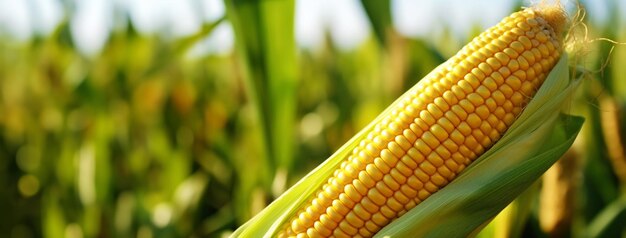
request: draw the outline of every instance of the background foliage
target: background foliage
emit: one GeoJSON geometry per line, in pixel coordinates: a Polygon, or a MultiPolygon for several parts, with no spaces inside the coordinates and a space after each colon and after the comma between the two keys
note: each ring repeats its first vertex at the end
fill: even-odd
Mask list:
{"type": "MultiPolygon", "coordinates": [[[[0,212],[0,237],[218,237],[227,235],[321,162],[365,125],[406,89],[457,50],[480,30],[460,39],[452,34],[443,34],[436,39],[417,39],[401,35],[393,28],[389,1],[361,1],[373,30],[369,39],[351,50],[339,49],[329,34],[319,48],[298,48],[293,37],[295,1],[279,0],[259,1],[225,0],[226,15],[218,20],[204,23],[200,32],[187,36],[174,38],[156,34],[139,34],[129,17],[119,17],[122,26],[113,30],[100,53],[88,56],[77,49],[69,22],[72,11],[52,33],[20,41],[6,35],[0,35],[0,212]],[[235,31],[236,45],[232,53],[189,56],[190,50],[224,21],[231,22],[235,31]]],[[[583,82],[579,95],[571,102],[571,112],[587,117],[584,130],[569,153],[532,189],[504,213],[516,214],[506,219],[497,218],[480,236],[575,236],[626,236],[626,169],[625,136],[626,69],[616,62],[626,61],[626,48],[598,41],[587,45],[579,64],[588,69],[602,69],[583,82]]],[[[608,1],[608,22],[587,22],[591,38],[602,36],[626,42],[616,1],[608,1]]],[[[70,10],[71,1],[64,1],[70,10]]]]}

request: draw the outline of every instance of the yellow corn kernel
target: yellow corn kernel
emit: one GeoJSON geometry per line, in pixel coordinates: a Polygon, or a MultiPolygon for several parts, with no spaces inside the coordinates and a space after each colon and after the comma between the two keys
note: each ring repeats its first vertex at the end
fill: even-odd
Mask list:
{"type": "Polygon", "coordinates": [[[446,185],[474,160],[495,143],[519,115],[560,57],[562,46],[561,32],[564,19],[558,11],[529,8],[513,14],[477,37],[452,58],[423,79],[391,108],[390,112],[382,118],[337,169],[327,183],[321,186],[309,203],[305,203],[279,233],[281,237],[335,237],[372,236],[390,222],[413,208],[446,185]]]}

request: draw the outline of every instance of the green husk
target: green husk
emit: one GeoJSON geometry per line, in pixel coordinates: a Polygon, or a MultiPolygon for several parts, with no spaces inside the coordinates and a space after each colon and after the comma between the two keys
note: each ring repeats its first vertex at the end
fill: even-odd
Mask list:
{"type": "MultiPolygon", "coordinates": [[[[578,85],[579,80],[570,80],[567,65],[567,55],[564,54],[535,96],[516,121],[496,144],[467,168],[451,183],[381,230],[375,237],[463,237],[477,233],[490,220],[536,180],[542,174],[571,146],[583,122],[583,118],[560,114],[563,104],[568,102],[572,93],[578,85]]],[[[274,237],[292,215],[296,213],[303,203],[308,202],[313,193],[321,186],[364,136],[383,116],[379,116],[356,135],[327,160],[311,172],[252,219],[235,231],[233,237],[274,237]]],[[[381,114],[385,114],[397,101],[381,114]]]]}

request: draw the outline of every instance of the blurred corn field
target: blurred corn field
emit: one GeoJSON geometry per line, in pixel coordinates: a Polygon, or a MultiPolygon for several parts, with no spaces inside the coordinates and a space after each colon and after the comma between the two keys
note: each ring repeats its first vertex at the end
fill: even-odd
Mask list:
{"type": "MultiPolygon", "coordinates": [[[[227,236],[330,155],[401,94],[486,27],[479,24],[462,37],[455,33],[450,25],[438,23],[439,33],[423,37],[406,36],[395,28],[391,0],[357,0],[372,32],[365,40],[350,48],[340,47],[328,31],[317,47],[300,47],[294,35],[297,0],[224,0],[225,11],[220,18],[203,21],[197,32],[180,36],[142,33],[124,9],[112,9],[114,26],[101,49],[92,55],[80,50],[71,22],[77,1],[59,1],[63,8],[63,18],[51,32],[21,39],[0,30],[0,212],[0,237],[222,237],[227,236]],[[193,53],[223,24],[231,25],[235,36],[234,48],[220,53],[193,53]]],[[[626,237],[626,68],[619,65],[626,60],[626,47],[603,41],[593,41],[581,49],[580,66],[593,71],[571,103],[571,113],[586,117],[585,127],[569,152],[538,183],[504,211],[514,215],[496,219],[478,236],[486,237],[626,237]]],[[[603,37],[626,43],[626,25],[617,0],[598,1],[607,9],[605,20],[585,19],[590,39],[603,37]]],[[[502,17],[529,3],[515,1],[502,17]]]]}

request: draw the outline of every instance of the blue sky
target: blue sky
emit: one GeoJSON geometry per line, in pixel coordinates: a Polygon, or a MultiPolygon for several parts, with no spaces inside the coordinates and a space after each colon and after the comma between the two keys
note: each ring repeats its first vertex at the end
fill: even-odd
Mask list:
{"type": "MultiPolygon", "coordinates": [[[[190,34],[198,30],[202,22],[215,20],[224,14],[223,0],[81,0],[76,2],[77,12],[71,21],[73,36],[79,48],[87,54],[94,54],[98,52],[113,26],[113,8],[120,7],[126,9],[139,30],[144,33],[166,32],[174,36],[182,36],[190,34]]],[[[486,27],[497,23],[512,8],[513,0],[487,0],[475,1],[453,0],[392,0],[392,7],[394,24],[402,34],[413,37],[425,36],[435,34],[444,26],[450,26],[456,34],[465,34],[476,22],[486,27]]],[[[334,41],[341,47],[348,49],[356,46],[370,35],[369,25],[358,0],[296,0],[296,36],[298,44],[303,47],[315,47],[322,41],[325,28],[330,31],[334,41]]],[[[0,0],[0,31],[7,33],[18,39],[27,39],[36,33],[45,34],[49,33],[63,17],[63,9],[57,0],[0,0]]],[[[198,47],[204,52],[217,53],[226,53],[231,50],[233,42],[233,33],[229,24],[225,22],[219,26],[213,34],[198,47]]],[[[589,1],[589,15],[602,19],[606,12],[606,0],[589,1]]],[[[626,12],[626,3],[619,1],[621,12],[626,12]]],[[[572,6],[572,0],[565,3],[572,6]]]]}

